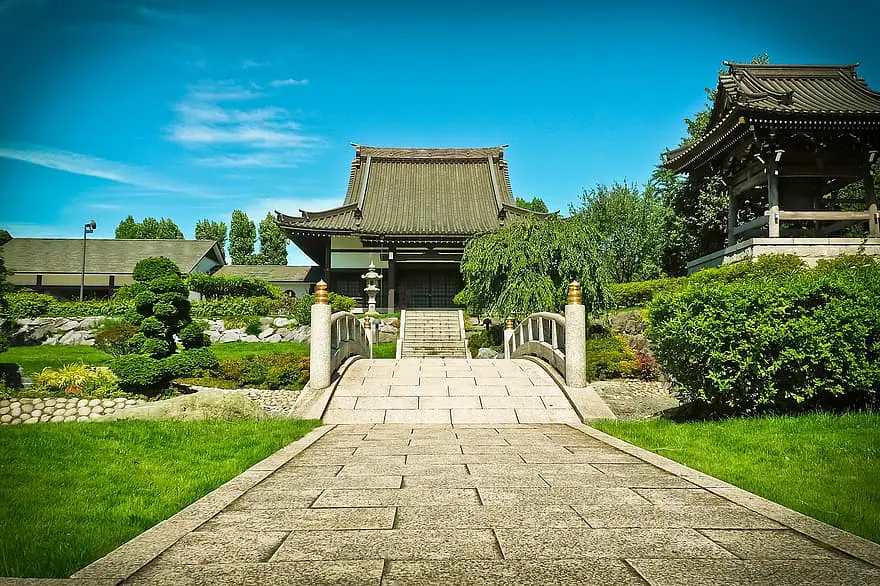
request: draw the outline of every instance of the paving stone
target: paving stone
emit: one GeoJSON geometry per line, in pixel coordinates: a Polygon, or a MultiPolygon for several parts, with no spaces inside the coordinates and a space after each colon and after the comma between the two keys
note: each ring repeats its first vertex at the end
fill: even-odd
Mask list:
{"type": "Polygon", "coordinates": [[[474,475],[439,475],[435,476],[421,475],[409,477],[404,476],[404,485],[410,487],[476,488],[501,487],[548,487],[547,483],[536,473],[523,471],[509,473],[474,475]]]}
{"type": "Polygon", "coordinates": [[[478,409],[482,406],[478,396],[420,396],[418,409],[455,409],[468,408],[478,409]]]}
{"type": "Polygon", "coordinates": [[[641,462],[639,459],[616,449],[607,447],[579,446],[566,446],[566,450],[571,451],[578,461],[593,463],[637,463],[641,462]]]}
{"type": "Polygon", "coordinates": [[[703,529],[702,533],[738,557],[745,559],[811,559],[840,558],[842,554],[837,550],[828,547],[824,547],[815,541],[795,532],[788,530],[731,530],[703,529]]]}
{"type": "Polygon", "coordinates": [[[760,529],[779,529],[782,525],[737,505],[692,507],[686,506],[652,505],[638,504],[588,505],[574,505],[574,509],[584,518],[591,527],[623,528],[630,527],[687,528],[760,529]]]}
{"type": "Polygon", "coordinates": [[[630,559],[630,565],[653,586],[768,586],[864,586],[870,584],[880,584],[880,569],[855,560],[787,560],[781,561],[765,560],[679,559],[630,559]]]}
{"type": "Polygon", "coordinates": [[[524,423],[535,423],[553,421],[551,422],[583,423],[571,407],[561,408],[546,408],[540,407],[538,408],[516,408],[517,420],[524,423]]]}
{"type": "Polygon", "coordinates": [[[355,463],[362,464],[372,464],[380,466],[384,465],[401,464],[405,463],[405,455],[385,454],[325,455],[314,455],[307,453],[292,462],[293,467],[323,463],[331,465],[346,465],[355,463]]]}
{"type": "Polygon", "coordinates": [[[654,504],[663,505],[698,506],[722,506],[731,503],[727,500],[702,488],[679,488],[675,489],[653,488],[637,488],[633,490],[654,504]]]}
{"type": "Polygon", "coordinates": [[[481,406],[485,409],[503,409],[514,408],[535,409],[546,410],[539,396],[508,396],[486,395],[480,397],[481,406]]]}
{"type": "Polygon", "coordinates": [[[566,558],[594,558],[601,557],[624,558],[635,557],[678,558],[696,557],[707,558],[731,558],[731,554],[696,531],[689,529],[597,529],[590,528],[517,529],[494,529],[505,559],[566,558]]]}
{"type": "MultiPolygon", "coordinates": [[[[396,409],[386,411],[385,422],[392,423],[396,422],[417,424],[446,423],[451,422],[450,410],[446,409],[396,409]]],[[[411,398],[418,400],[415,396],[411,398]]]]}
{"type": "Polygon", "coordinates": [[[451,411],[453,424],[470,423],[517,423],[516,412],[512,409],[452,409],[451,411]]]}
{"type": "Polygon", "coordinates": [[[465,529],[488,528],[547,527],[587,527],[587,523],[568,505],[548,505],[540,507],[528,505],[408,506],[398,507],[395,528],[406,529],[465,529]]]}
{"type": "Polygon", "coordinates": [[[208,531],[232,528],[236,531],[257,531],[328,530],[367,529],[390,529],[394,526],[395,508],[367,507],[369,508],[310,508],[267,510],[235,510],[222,512],[200,527],[200,531],[208,531]]]}
{"type": "Polygon", "coordinates": [[[354,409],[357,401],[359,397],[355,396],[346,396],[335,394],[328,405],[328,409],[354,409]]]}
{"type": "Polygon", "coordinates": [[[449,386],[449,396],[486,396],[490,395],[495,396],[509,396],[507,389],[503,386],[493,386],[483,385],[478,387],[459,384],[449,386]]]}
{"type": "Polygon", "coordinates": [[[421,397],[434,396],[445,397],[449,395],[447,384],[443,383],[444,384],[426,385],[392,385],[390,389],[390,396],[412,396],[421,397]]]}
{"type": "Polygon", "coordinates": [[[560,393],[553,395],[542,394],[540,397],[543,403],[546,408],[572,408],[566,397],[560,392],[560,393]]]}
{"type": "Polygon", "coordinates": [[[344,424],[359,423],[380,423],[384,421],[385,414],[385,410],[349,409],[328,409],[325,413],[323,419],[324,423],[344,424]]]}
{"type": "Polygon", "coordinates": [[[327,489],[362,488],[400,488],[402,477],[398,475],[386,475],[363,477],[346,476],[326,477],[313,477],[303,478],[293,473],[283,473],[279,472],[264,480],[261,484],[250,491],[252,493],[267,490],[273,491],[294,489],[306,492],[312,492],[327,489]]]}
{"type": "Polygon", "coordinates": [[[275,482],[277,478],[271,477],[261,484],[259,488],[255,488],[247,492],[230,505],[229,509],[233,510],[240,509],[281,509],[308,508],[321,493],[321,489],[271,490],[267,490],[277,486],[296,486],[296,484],[285,479],[283,485],[275,482]]]}
{"type": "Polygon", "coordinates": [[[356,409],[418,409],[418,397],[404,397],[398,396],[392,397],[388,396],[384,397],[361,396],[357,398],[356,409]]]}
{"type": "Polygon", "coordinates": [[[428,424],[415,426],[411,435],[410,445],[419,445],[415,442],[439,442],[441,441],[453,443],[457,443],[457,436],[450,425],[428,424]]]}
{"type": "Polygon", "coordinates": [[[478,464],[482,463],[505,464],[519,464],[523,463],[522,459],[516,454],[491,454],[480,453],[476,454],[450,454],[428,455],[411,455],[407,456],[407,465],[431,465],[454,464],[478,464]]]}
{"type": "Polygon", "coordinates": [[[281,472],[294,473],[300,478],[320,478],[336,476],[340,472],[342,465],[312,465],[306,457],[308,452],[304,452],[303,455],[296,457],[280,468],[276,473],[281,472]]]}
{"type": "Polygon", "coordinates": [[[253,562],[268,561],[288,534],[283,532],[224,530],[214,531],[193,532],[186,535],[157,558],[158,563],[176,565],[205,564],[221,559],[227,563],[238,562],[253,562]]]}
{"type": "Polygon", "coordinates": [[[486,505],[495,504],[524,504],[529,503],[537,505],[560,504],[588,504],[605,503],[609,504],[632,503],[645,503],[644,499],[632,491],[626,488],[593,488],[586,490],[579,488],[537,488],[496,487],[492,488],[479,488],[478,492],[482,503],[486,505]]]}
{"type": "Polygon", "coordinates": [[[337,387],[334,392],[334,396],[354,396],[358,397],[363,396],[389,396],[390,390],[390,385],[383,386],[354,386],[341,388],[337,387]]]}
{"type": "Polygon", "coordinates": [[[421,488],[416,487],[396,489],[369,489],[327,490],[314,502],[313,507],[370,507],[416,505],[475,504],[479,503],[476,491],[471,488],[421,488]]]}
{"type": "Polygon", "coordinates": [[[497,559],[501,557],[492,530],[394,530],[350,531],[293,531],[275,554],[271,561],[302,560],[330,560],[347,559],[356,560],[382,558],[390,560],[401,559],[461,560],[474,559],[497,559]]]}
{"type": "Polygon", "coordinates": [[[445,473],[450,474],[468,474],[465,465],[435,465],[405,464],[382,465],[370,464],[356,463],[344,466],[339,474],[340,477],[351,476],[364,476],[377,475],[381,476],[394,475],[425,475],[445,473]]]}
{"type": "Polygon", "coordinates": [[[424,586],[503,586],[543,586],[549,584],[556,586],[591,586],[595,585],[644,586],[644,581],[622,560],[599,559],[591,560],[542,560],[537,561],[527,560],[479,561],[459,560],[452,564],[446,561],[403,561],[393,560],[388,562],[382,585],[397,586],[416,584],[424,586]]]}
{"type": "Polygon", "coordinates": [[[380,585],[384,563],[380,558],[376,560],[314,561],[233,564],[223,563],[213,563],[196,566],[155,566],[146,568],[124,583],[136,586],[213,586],[219,584],[232,584],[270,586],[313,586],[317,584],[347,584],[380,585]]]}
{"type": "Polygon", "coordinates": [[[357,448],[356,456],[379,455],[414,455],[431,454],[435,455],[440,454],[458,454],[462,453],[459,443],[434,443],[426,445],[414,445],[398,446],[400,445],[389,446],[384,443],[373,442],[374,445],[368,445],[357,448]]]}

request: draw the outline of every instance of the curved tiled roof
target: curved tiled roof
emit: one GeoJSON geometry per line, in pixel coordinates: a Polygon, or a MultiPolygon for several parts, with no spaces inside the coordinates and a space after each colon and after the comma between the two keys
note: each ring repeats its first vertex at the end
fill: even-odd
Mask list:
{"type": "Polygon", "coordinates": [[[795,65],[727,64],[729,70],[720,74],[718,87],[706,134],[694,143],[667,153],[666,165],[676,171],[688,170],[698,160],[705,160],[710,150],[717,148],[731,133],[731,126],[738,122],[768,114],[780,117],[821,117],[831,120],[856,118],[876,124],[880,119],[880,93],[871,90],[855,70],[858,65],[795,65]]]}
{"type": "Polygon", "coordinates": [[[349,231],[367,234],[441,235],[445,234],[468,235],[498,228],[509,211],[514,219],[536,213],[515,207],[506,162],[503,157],[503,147],[442,149],[357,146],[343,206],[320,212],[303,212],[299,218],[278,213],[278,222],[288,231],[349,231]]]}

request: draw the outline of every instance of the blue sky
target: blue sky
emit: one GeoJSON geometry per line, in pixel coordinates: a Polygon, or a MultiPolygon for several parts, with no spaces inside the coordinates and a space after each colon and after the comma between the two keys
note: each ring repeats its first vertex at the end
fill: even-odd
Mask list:
{"type": "MultiPolygon", "coordinates": [[[[774,63],[862,63],[859,72],[874,89],[880,89],[880,54],[874,41],[880,17],[880,3],[841,1],[813,10],[807,1],[704,3],[697,7],[671,2],[566,3],[534,2],[372,2],[89,0],[0,0],[0,224],[17,236],[79,236],[83,222],[96,219],[98,237],[112,237],[116,224],[128,214],[172,217],[191,238],[196,220],[204,217],[228,221],[232,209],[242,208],[257,220],[270,210],[322,209],[342,203],[353,151],[349,143],[395,146],[483,146],[506,144],[515,194],[542,196],[553,209],[564,209],[585,187],[617,180],[647,181],[662,149],[676,146],[684,131],[683,118],[702,108],[705,86],[715,86],[722,59],[744,61],[766,51],[774,63]]],[[[292,249],[290,264],[310,262],[292,249]]]]}

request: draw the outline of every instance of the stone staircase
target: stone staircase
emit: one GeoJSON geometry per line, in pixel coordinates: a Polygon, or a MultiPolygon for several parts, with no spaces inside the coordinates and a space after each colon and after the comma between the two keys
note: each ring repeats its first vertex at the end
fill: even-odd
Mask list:
{"type": "Polygon", "coordinates": [[[434,357],[467,358],[464,333],[462,329],[460,312],[456,310],[406,310],[405,320],[401,352],[401,358],[416,357],[434,357]]]}

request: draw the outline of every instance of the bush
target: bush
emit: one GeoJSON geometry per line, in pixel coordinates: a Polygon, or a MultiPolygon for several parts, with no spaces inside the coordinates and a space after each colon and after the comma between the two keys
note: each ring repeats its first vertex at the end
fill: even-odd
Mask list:
{"type": "Polygon", "coordinates": [[[195,376],[208,373],[214,371],[219,367],[219,363],[213,352],[206,348],[195,348],[186,350],[168,357],[163,360],[163,368],[169,377],[175,378],[195,376]]]}
{"type": "Polygon", "coordinates": [[[624,337],[619,334],[606,332],[589,336],[586,343],[586,369],[587,377],[591,380],[603,380],[615,378],[632,378],[638,376],[640,372],[640,365],[636,355],[630,347],[624,337]]]}
{"type": "Polygon", "coordinates": [[[95,337],[95,345],[100,349],[112,355],[117,356],[131,352],[130,340],[139,330],[137,325],[127,323],[117,319],[107,319],[102,321],[97,330],[95,337]]]}
{"type": "Polygon", "coordinates": [[[94,370],[80,363],[68,365],[56,369],[47,367],[34,377],[34,388],[39,393],[47,395],[58,395],[97,398],[106,398],[119,395],[119,390],[116,379],[108,370],[94,370]]]}
{"type": "Polygon", "coordinates": [[[132,277],[136,282],[145,283],[158,279],[170,277],[179,279],[181,274],[177,265],[170,259],[163,257],[152,257],[143,259],[136,264],[133,270],[132,277]]]}
{"type": "Polygon", "coordinates": [[[219,378],[235,382],[238,386],[274,389],[300,389],[309,377],[309,362],[307,357],[297,357],[293,354],[276,354],[256,355],[230,359],[220,360],[218,371],[219,378]]]}
{"type": "Polygon", "coordinates": [[[233,276],[198,274],[192,274],[187,277],[187,283],[190,289],[209,299],[216,299],[226,297],[261,297],[277,299],[282,296],[282,290],[265,280],[233,276]]]}
{"type": "Polygon", "coordinates": [[[202,348],[210,345],[210,340],[205,332],[206,323],[202,321],[195,321],[181,329],[178,335],[181,343],[185,349],[189,349],[202,348]]]}
{"type": "Polygon", "coordinates": [[[289,302],[283,299],[273,299],[258,297],[246,299],[235,297],[225,297],[215,300],[198,301],[192,304],[192,316],[202,318],[246,317],[256,315],[262,316],[278,314],[286,311],[289,306],[289,302]]]}
{"type": "Polygon", "coordinates": [[[649,305],[649,334],[656,357],[678,384],[682,399],[695,402],[713,416],[796,411],[819,408],[850,408],[877,404],[880,393],[880,275],[880,265],[873,263],[852,268],[821,268],[806,270],[774,265],[775,273],[766,270],[760,278],[722,283],[716,281],[693,284],[676,293],[662,294],[649,305]]]}
{"type": "Polygon", "coordinates": [[[259,317],[251,317],[246,321],[245,328],[245,333],[249,335],[256,336],[260,334],[262,330],[262,325],[259,317]]]}
{"type": "Polygon", "coordinates": [[[168,380],[168,375],[163,361],[141,354],[130,354],[111,359],[110,368],[117,377],[119,386],[125,391],[150,395],[154,394],[161,390],[164,385],[168,380]]]}
{"type": "Polygon", "coordinates": [[[503,338],[504,326],[499,324],[491,326],[488,331],[485,330],[479,331],[468,338],[468,347],[472,357],[476,357],[480,348],[494,348],[501,347],[503,351],[503,338]]]}
{"type": "Polygon", "coordinates": [[[332,312],[349,311],[354,307],[356,302],[354,298],[349,297],[332,292],[328,292],[328,299],[332,312]]]}
{"type": "Polygon", "coordinates": [[[640,306],[646,303],[662,292],[679,289],[685,283],[686,278],[682,277],[680,278],[669,278],[627,283],[613,284],[611,287],[611,292],[615,306],[620,308],[629,307],[640,306]]]}
{"type": "Polygon", "coordinates": [[[311,294],[307,294],[298,298],[295,303],[291,312],[291,316],[301,325],[311,325],[311,307],[314,302],[314,296],[311,294]]]}
{"type": "Polygon", "coordinates": [[[19,318],[36,317],[46,315],[49,307],[55,301],[54,298],[48,295],[40,294],[30,290],[21,290],[13,293],[9,293],[4,296],[7,304],[10,317],[15,318],[19,318]]]}

